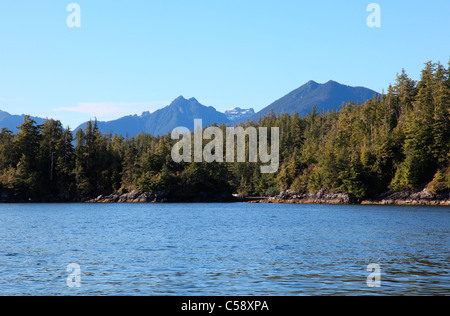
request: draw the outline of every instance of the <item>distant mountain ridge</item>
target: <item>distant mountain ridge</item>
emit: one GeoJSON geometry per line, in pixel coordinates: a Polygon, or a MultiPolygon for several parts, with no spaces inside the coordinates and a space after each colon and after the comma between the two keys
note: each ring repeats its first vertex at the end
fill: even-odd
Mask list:
{"type": "Polygon", "coordinates": [[[339,110],[341,105],[349,102],[362,103],[380,94],[370,89],[363,87],[353,87],[341,84],[331,80],[324,84],[320,84],[311,80],[302,86],[290,92],[290,93],[274,102],[248,119],[255,121],[269,114],[273,111],[275,115],[280,114],[288,114],[293,115],[295,112],[301,116],[306,116],[311,111],[314,104],[317,111],[324,111],[339,110]]]}
{"type": "MultiPolygon", "coordinates": [[[[331,80],[326,83],[320,84],[314,81],[310,81],[279,99],[257,113],[252,109],[242,109],[237,107],[223,113],[218,111],[213,107],[203,105],[194,98],[186,99],[181,95],[167,106],[152,113],[144,112],[140,115],[129,115],[110,121],[97,121],[99,132],[118,134],[125,136],[134,137],[141,133],[147,133],[155,136],[170,133],[174,129],[181,126],[193,129],[194,119],[202,119],[204,127],[214,124],[222,124],[235,125],[249,120],[256,121],[272,112],[276,115],[281,114],[292,114],[296,113],[303,117],[310,113],[315,104],[317,111],[324,111],[339,110],[341,105],[349,102],[362,103],[380,93],[364,87],[351,87],[331,80]]],[[[6,112],[0,111],[0,128],[6,127],[15,132],[19,131],[15,128],[22,124],[24,115],[11,115],[6,112]]],[[[32,117],[39,124],[45,123],[45,119],[32,117]]],[[[86,122],[75,128],[74,133],[80,128],[84,129],[88,123],[86,122]]]]}
{"type": "MultiPolygon", "coordinates": [[[[261,118],[268,115],[273,111],[274,114],[292,114],[296,113],[303,117],[310,113],[315,104],[317,111],[324,111],[339,110],[341,105],[349,102],[362,103],[380,93],[364,87],[351,87],[331,80],[323,85],[311,80],[305,84],[256,113],[251,109],[234,108],[223,113],[218,111],[214,108],[202,105],[194,98],[186,100],[182,95],[176,99],[169,105],[153,113],[145,112],[140,116],[127,116],[114,121],[104,122],[98,122],[99,130],[105,133],[111,132],[123,135],[134,136],[142,132],[149,133],[153,135],[163,135],[169,133],[178,126],[193,128],[194,119],[202,119],[205,127],[214,123],[234,125],[247,121],[256,121],[261,118]]],[[[85,128],[85,123],[78,128],[85,128]]]]}
{"type": "MultiPolygon", "coordinates": [[[[13,115],[7,112],[0,110],[0,130],[3,128],[7,128],[14,133],[15,133],[19,132],[18,127],[24,123],[24,119],[25,115],[24,114],[20,115],[13,115]]],[[[43,124],[46,120],[46,119],[38,117],[32,117],[30,116],[31,119],[35,121],[38,125],[43,124]]]]}
{"type": "MultiPolygon", "coordinates": [[[[111,132],[125,136],[133,137],[143,132],[155,135],[163,135],[171,132],[177,127],[183,126],[193,129],[194,119],[202,119],[204,127],[216,123],[228,123],[229,119],[224,113],[217,111],[214,107],[201,105],[195,98],[185,99],[182,95],[174,100],[171,104],[163,108],[152,113],[146,111],[141,115],[126,116],[113,121],[103,122],[97,122],[97,126],[102,133],[107,133],[111,132]]],[[[75,131],[81,128],[85,129],[87,121],[78,127],[75,131]]]]}

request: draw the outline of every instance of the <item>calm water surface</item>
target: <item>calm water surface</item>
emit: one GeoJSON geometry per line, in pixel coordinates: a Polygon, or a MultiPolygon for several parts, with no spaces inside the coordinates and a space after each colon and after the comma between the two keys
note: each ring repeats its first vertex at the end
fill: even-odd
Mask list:
{"type": "Polygon", "coordinates": [[[105,204],[66,204],[0,205],[0,295],[244,295],[450,295],[449,257],[450,233],[450,208],[367,206],[286,205],[280,204],[238,204],[105,204]],[[68,288],[66,281],[68,276],[67,265],[77,262],[81,269],[81,288],[68,288]],[[370,272],[365,271],[370,263],[378,263],[382,269],[380,288],[369,288],[366,282],[370,272]]]}

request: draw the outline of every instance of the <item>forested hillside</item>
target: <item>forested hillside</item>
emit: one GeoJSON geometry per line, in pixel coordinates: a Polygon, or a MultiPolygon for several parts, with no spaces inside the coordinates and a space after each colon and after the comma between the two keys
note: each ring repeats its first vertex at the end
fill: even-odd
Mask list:
{"type": "Polygon", "coordinates": [[[189,200],[200,194],[226,192],[244,195],[274,195],[287,188],[297,192],[318,192],[322,187],[331,191],[351,193],[357,197],[368,197],[387,191],[418,190],[427,187],[430,192],[447,192],[450,188],[450,123],[450,70],[438,63],[429,62],[424,67],[420,81],[414,81],[403,71],[381,97],[376,95],[364,104],[346,104],[338,111],[320,113],[314,110],[305,117],[297,115],[268,116],[248,125],[280,128],[280,171],[275,174],[260,174],[259,163],[176,163],[172,161],[171,152],[174,142],[169,135],[159,137],[143,134],[127,139],[118,135],[101,135],[95,122],[89,122],[84,130],[78,130],[74,139],[70,130],[65,130],[59,121],[49,120],[39,126],[27,116],[16,135],[4,128],[0,134],[0,189],[3,197],[22,201],[69,200],[127,191],[150,192],[163,191],[175,200],[189,200]]]}

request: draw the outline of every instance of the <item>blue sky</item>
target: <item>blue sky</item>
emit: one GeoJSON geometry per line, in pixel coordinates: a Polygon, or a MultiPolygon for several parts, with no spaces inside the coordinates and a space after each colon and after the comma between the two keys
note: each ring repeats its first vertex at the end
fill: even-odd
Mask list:
{"type": "Polygon", "coordinates": [[[103,121],[129,114],[140,114],[145,110],[153,111],[168,104],[179,95],[196,98],[206,105],[213,106],[222,111],[237,106],[259,110],[310,80],[322,83],[331,80],[354,86],[364,86],[380,92],[395,80],[395,75],[403,69],[413,78],[418,80],[424,63],[431,60],[448,66],[450,54],[450,0],[413,1],[320,0],[312,1],[292,0],[168,0],[164,1],[138,0],[57,0],[0,0],[0,109],[13,114],[28,114],[59,119],[72,128],[94,116],[103,121]],[[65,8],[72,2],[79,3],[81,10],[81,28],[69,28],[65,22],[69,14],[65,8]],[[381,28],[368,28],[366,21],[369,13],[365,10],[372,1],[381,6],[381,28]]]}

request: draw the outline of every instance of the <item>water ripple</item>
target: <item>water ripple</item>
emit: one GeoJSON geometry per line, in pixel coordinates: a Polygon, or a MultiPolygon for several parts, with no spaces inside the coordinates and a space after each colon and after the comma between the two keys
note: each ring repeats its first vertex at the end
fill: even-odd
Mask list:
{"type": "Polygon", "coordinates": [[[449,208],[424,208],[361,206],[216,204],[140,205],[34,205],[10,205],[0,208],[0,295],[278,295],[450,295],[449,237],[450,217],[449,208]],[[381,288],[369,288],[366,282],[369,275],[365,268],[371,263],[377,263],[382,267],[381,288]],[[71,263],[78,263],[81,269],[81,288],[69,288],[66,283],[68,275],[67,265],[71,263]]]}

